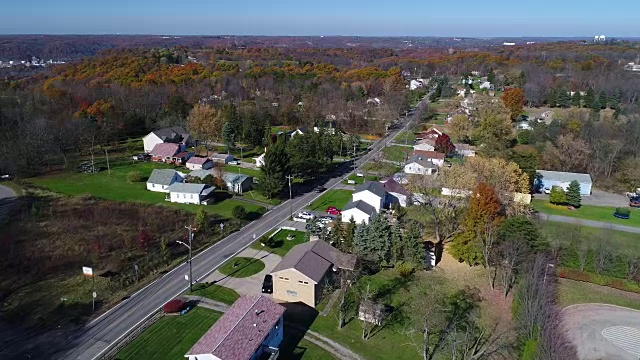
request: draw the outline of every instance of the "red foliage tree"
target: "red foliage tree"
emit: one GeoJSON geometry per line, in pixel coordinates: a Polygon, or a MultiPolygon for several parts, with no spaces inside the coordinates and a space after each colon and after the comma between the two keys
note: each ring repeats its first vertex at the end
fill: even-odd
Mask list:
{"type": "Polygon", "coordinates": [[[174,313],[179,312],[183,310],[185,306],[185,302],[181,299],[175,299],[166,303],[163,307],[163,312],[166,313],[174,313]]]}
{"type": "Polygon", "coordinates": [[[447,156],[455,150],[455,147],[452,142],[449,136],[448,135],[443,133],[442,135],[438,136],[436,140],[434,145],[435,151],[443,153],[447,156]]]}

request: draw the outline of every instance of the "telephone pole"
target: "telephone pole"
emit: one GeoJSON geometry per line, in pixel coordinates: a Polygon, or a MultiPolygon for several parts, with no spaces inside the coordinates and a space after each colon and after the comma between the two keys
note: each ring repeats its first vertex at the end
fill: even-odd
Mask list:
{"type": "Polygon", "coordinates": [[[185,227],[188,231],[188,240],[189,244],[188,245],[180,240],[176,241],[176,242],[181,244],[188,248],[189,252],[188,258],[189,268],[189,273],[190,291],[193,291],[192,267],[192,240],[194,235],[193,232],[197,230],[190,225],[189,226],[185,226],[185,227]]]}
{"type": "Polygon", "coordinates": [[[107,149],[105,149],[106,161],[107,161],[108,173],[110,176],[110,169],[109,160],[108,153],[107,149]]]}
{"type": "Polygon", "coordinates": [[[291,180],[295,177],[291,175],[287,175],[286,177],[288,180],[289,191],[290,199],[290,217],[293,218],[292,201],[292,187],[291,180]]]}
{"type": "Polygon", "coordinates": [[[354,143],[353,158],[353,171],[355,175],[356,165],[356,149],[357,145],[358,144],[354,143]]]}

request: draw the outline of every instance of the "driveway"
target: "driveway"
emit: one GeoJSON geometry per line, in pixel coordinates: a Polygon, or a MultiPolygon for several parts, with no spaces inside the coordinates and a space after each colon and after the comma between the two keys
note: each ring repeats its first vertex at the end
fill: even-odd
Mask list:
{"type": "Polygon", "coordinates": [[[640,227],[635,227],[622,225],[599,221],[589,220],[579,218],[557,215],[551,215],[543,213],[539,213],[538,218],[545,221],[550,221],[566,223],[598,228],[610,230],[614,230],[632,233],[640,234],[640,227]]]}
{"type": "Polygon", "coordinates": [[[640,356],[640,311],[606,304],[580,304],[567,307],[561,312],[564,329],[567,333],[569,340],[573,342],[577,349],[578,358],[582,360],[597,360],[601,359],[616,360],[638,360],[640,356]]]}
{"type": "Polygon", "coordinates": [[[0,225],[4,224],[8,217],[11,213],[12,207],[14,206],[17,196],[12,189],[5,186],[0,185],[0,225]]]}
{"type": "Polygon", "coordinates": [[[243,278],[236,278],[224,275],[217,270],[201,281],[203,282],[210,282],[233,289],[241,295],[254,295],[261,294],[263,280],[265,275],[270,273],[281,260],[282,258],[278,255],[262,250],[247,248],[239,253],[236,257],[243,257],[260,259],[265,264],[265,268],[260,272],[251,276],[243,278]]]}
{"type": "MultiPolygon", "coordinates": [[[[629,200],[626,196],[618,194],[603,191],[596,189],[592,189],[592,195],[582,197],[582,204],[585,205],[601,206],[616,207],[627,207],[629,204],[629,200]]],[[[546,194],[535,194],[533,198],[548,201],[550,195],[546,194]]]]}

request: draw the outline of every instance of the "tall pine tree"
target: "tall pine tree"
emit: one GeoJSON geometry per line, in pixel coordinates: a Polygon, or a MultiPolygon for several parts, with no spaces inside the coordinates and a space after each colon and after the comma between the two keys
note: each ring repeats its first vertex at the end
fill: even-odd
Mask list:
{"type": "Polygon", "coordinates": [[[283,189],[285,185],[285,176],[289,175],[289,158],[285,148],[285,143],[283,138],[279,138],[277,142],[267,149],[264,159],[264,165],[260,168],[261,172],[259,179],[259,183],[258,190],[269,199],[279,194],[283,189]]]}
{"type": "Polygon", "coordinates": [[[425,266],[425,247],[420,235],[419,225],[414,223],[410,223],[405,230],[404,237],[404,244],[403,255],[405,260],[416,264],[422,268],[425,266]]]}
{"type": "Polygon", "coordinates": [[[580,192],[581,188],[579,182],[575,180],[574,180],[572,181],[571,181],[567,189],[566,194],[566,203],[571,206],[578,208],[581,206],[581,197],[580,192]]]}
{"type": "Polygon", "coordinates": [[[593,109],[594,108],[594,104],[596,101],[596,97],[593,88],[589,87],[587,90],[583,100],[583,106],[587,108],[593,109]]]}

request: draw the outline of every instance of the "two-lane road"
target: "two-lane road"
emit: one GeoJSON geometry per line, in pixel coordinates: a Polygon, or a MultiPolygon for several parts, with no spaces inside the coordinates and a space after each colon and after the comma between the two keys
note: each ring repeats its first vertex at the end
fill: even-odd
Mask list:
{"type": "MultiPolygon", "coordinates": [[[[101,356],[114,344],[151,315],[165,303],[185,291],[189,287],[185,277],[188,272],[188,264],[182,264],[122,302],[98,318],[86,325],[76,337],[70,340],[57,358],[65,359],[89,360],[101,356]]],[[[216,269],[228,259],[248,246],[257,238],[277,226],[289,217],[291,207],[296,213],[322,194],[310,192],[285,202],[267,212],[264,216],[193,257],[193,277],[198,281],[216,269]]],[[[373,145],[370,151],[356,161],[356,167],[359,167],[381,151],[385,144],[391,141],[398,132],[405,129],[411,120],[417,120],[428,102],[424,99],[419,105],[417,110],[410,119],[406,119],[394,130],[373,145]]],[[[344,180],[344,173],[328,180],[325,184],[325,188],[332,188],[344,180]]]]}

